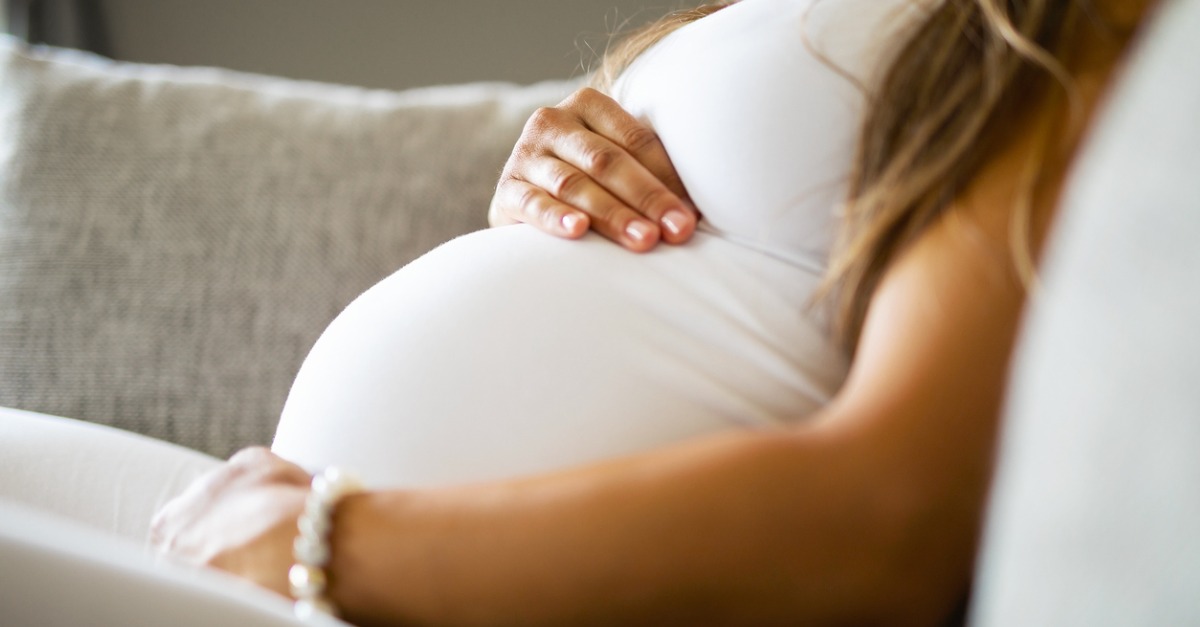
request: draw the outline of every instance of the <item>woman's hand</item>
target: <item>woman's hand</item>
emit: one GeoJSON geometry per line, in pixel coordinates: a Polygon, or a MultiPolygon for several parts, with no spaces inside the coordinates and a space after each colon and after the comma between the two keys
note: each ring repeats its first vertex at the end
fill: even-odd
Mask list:
{"type": "Polygon", "coordinates": [[[229,462],[196,480],[184,493],[167,504],[154,518],[151,528],[151,543],[161,552],[189,563],[219,568],[284,595],[289,595],[287,574],[292,561],[292,544],[297,532],[297,520],[302,511],[311,478],[302,468],[280,458],[264,448],[249,448],[236,453],[229,462]]]}
{"type": "Polygon", "coordinates": [[[590,228],[633,251],[647,251],[661,240],[677,245],[690,239],[699,217],[658,136],[607,96],[591,88],[581,88],[557,106],[540,108],[531,116],[504,169],[489,209],[489,220],[493,226],[525,222],[551,234],[569,238],[581,237],[590,228]]]}

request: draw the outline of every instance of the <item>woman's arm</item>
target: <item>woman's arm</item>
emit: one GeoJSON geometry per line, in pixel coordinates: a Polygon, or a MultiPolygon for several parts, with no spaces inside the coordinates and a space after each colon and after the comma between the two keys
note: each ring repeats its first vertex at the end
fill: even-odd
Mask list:
{"type": "MultiPolygon", "coordinates": [[[[936,226],[892,266],[876,293],[850,377],[835,401],[803,426],[788,430],[730,432],[610,462],[532,478],[442,490],[379,492],[345,499],[334,525],[331,595],[350,619],[366,624],[685,624],[862,623],[928,624],[941,618],[968,588],[1006,371],[1024,294],[1011,272],[1007,234],[1012,182],[1028,150],[1018,146],[986,171],[960,201],[963,209],[936,226]]],[[[163,512],[155,527],[159,545],[187,558],[224,568],[282,592],[306,478],[301,471],[262,451],[241,457],[163,512]]],[[[1057,189],[1050,187],[1038,195],[1037,232],[1043,231],[1057,189]]]]}
{"type": "Polygon", "coordinates": [[[997,269],[1007,247],[984,230],[982,243],[947,223],[936,229],[894,267],[876,298],[859,357],[845,392],[811,424],[792,431],[732,433],[566,473],[447,491],[384,493],[349,499],[337,521],[333,569],[335,599],[355,621],[454,624],[617,624],[932,623],[966,590],[988,478],[999,404],[1022,297],[1017,283],[997,269]]]}
{"type": "MultiPolygon", "coordinates": [[[[381,493],[348,500],[340,513],[335,531],[332,594],[351,620],[365,624],[572,625],[931,623],[965,587],[974,533],[973,508],[964,503],[964,516],[947,520],[937,485],[918,483],[894,450],[883,450],[849,433],[811,433],[801,436],[739,434],[697,442],[641,458],[520,483],[424,493],[381,493]]],[[[960,500],[982,492],[982,481],[960,500]]]]}
{"type": "MultiPolygon", "coordinates": [[[[945,616],[967,590],[988,483],[1006,373],[1025,295],[1014,271],[1008,238],[1014,183],[1040,138],[1031,131],[988,166],[958,202],[961,206],[893,264],[874,297],[851,376],[837,399],[811,422],[792,430],[729,433],[570,472],[443,491],[379,493],[348,499],[337,521],[333,569],[335,600],[357,621],[453,624],[750,624],[843,623],[932,624],[945,616]]],[[[1039,242],[1046,231],[1067,161],[1061,154],[1046,164],[1045,182],[1035,193],[1034,241],[1039,242]]]]}

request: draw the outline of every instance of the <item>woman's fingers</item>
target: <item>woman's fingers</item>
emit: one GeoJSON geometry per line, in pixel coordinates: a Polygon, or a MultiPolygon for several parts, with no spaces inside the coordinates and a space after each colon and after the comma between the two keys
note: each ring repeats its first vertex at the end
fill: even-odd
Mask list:
{"type": "Polygon", "coordinates": [[[579,237],[589,227],[632,250],[646,251],[662,239],[671,243],[685,242],[693,233],[698,217],[657,135],[626,112],[615,101],[594,90],[584,88],[556,107],[541,108],[531,117],[504,170],[488,213],[493,226],[523,221],[558,236],[579,237]]]}
{"type": "MultiPolygon", "coordinates": [[[[619,151],[632,157],[632,171],[627,178],[615,167],[611,177],[596,171],[604,185],[628,205],[657,223],[663,228],[664,239],[672,243],[685,241],[689,238],[699,216],[662,143],[655,132],[624,110],[611,98],[595,90],[585,89],[575,93],[564,103],[583,110],[582,118],[591,132],[614,143],[619,151]]],[[[586,146],[582,158],[586,161],[589,155],[603,154],[604,147],[599,145],[586,146]]],[[[618,159],[616,165],[628,165],[626,160],[618,159]]]]}
{"type": "Polygon", "coordinates": [[[501,181],[494,196],[489,216],[490,223],[494,226],[499,226],[524,222],[535,226],[548,233],[571,239],[581,237],[589,228],[590,220],[587,214],[557,199],[544,189],[524,181],[513,178],[501,181]],[[520,219],[514,219],[512,211],[504,211],[503,207],[514,207],[520,210],[520,219]]]}
{"type": "MultiPolygon", "coordinates": [[[[556,173],[560,177],[567,173],[569,178],[554,178],[549,191],[558,198],[589,213],[593,218],[593,228],[605,235],[635,231],[650,233],[656,241],[660,231],[667,236],[684,235],[683,228],[690,228],[694,223],[684,203],[626,150],[603,137],[591,132],[577,131],[555,143],[555,157],[571,169],[560,168],[556,173]],[[663,221],[670,212],[670,222],[663,221]]],[[[530,182],[541,183],[533,180],[535,170],[530,172],[530,182]]],[[[668,239],[673,243],[681,241],[668,239]]]]}
{"type": "Polygon", "coordinates": [[[304,506],[310,478],[303,469],[276,456],[264,447],[242,450],[224,464],[198,479],[180,495],[168,503],[156,514],[151,526],[151,543],[162,553],[187,563],[208,565],[225,570],[282,594],[288,594],[287,568],[292,559],[292,544],[297,532],[297,520],[304,506]]]}
{"type": "Polygon", "coordinates": [[[632,250],[645,251],[657,244],[660,237],[660,229],[656,223],[624,203],[580,169],[568,162],[547,157],[531,165],[527,173],[527,183],[537,190],[546,190],[547,196],[557,200],[565,207],[584,207],[592,229],[632,250]]]}

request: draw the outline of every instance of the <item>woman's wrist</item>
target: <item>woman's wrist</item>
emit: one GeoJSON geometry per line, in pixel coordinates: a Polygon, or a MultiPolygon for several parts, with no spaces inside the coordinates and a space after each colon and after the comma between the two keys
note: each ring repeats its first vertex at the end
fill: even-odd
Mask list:
{"type": "Polygon", "coordinates": [[[353,624],[453,624],[479,622],[480,617],[520,616],[519,612],[530,610],[515,589],[530,589],[515,583],[529,578],[522,570],[531,566],[525,552],[511,543],[511,516],[502,515],[521,508],[508,490],[501,490],[506,498],[497,499],[496,486],[475,486],[461,489],[372,491],[351,495],[342,500],[335,513],[331,538],[330,583],[327,593],[344,618],[353,624]]]}
{"type": "Polygon", "coordinates": [[[361,484],[355,476],[339,468],[329,467],[314,476],[305,499],[303,510],[297,521],[298,534],[293,543],[293,563],[288,574],[290,592],[296,600],[295,609],[297,616],[303,619],[315,613],[339,614],[326,593],[329,586],[328,569],[331,555],[330,544],[334,513],[343,497],[362,491],[361,484]]]}
{"type": "Polygon", "coordinates": [[[343,617],[356,624],[389,623],[426,616],[435,599],[426,570],[421,548],[428,545],[428,539],[421,537],[407,513],[413,510],[411,493],[392,491],[386,492],[374,491],[352,494],[342,499],[334,515],[330,544],[331,555],[328,567],[330,583],[326,592],[343,617]]]}

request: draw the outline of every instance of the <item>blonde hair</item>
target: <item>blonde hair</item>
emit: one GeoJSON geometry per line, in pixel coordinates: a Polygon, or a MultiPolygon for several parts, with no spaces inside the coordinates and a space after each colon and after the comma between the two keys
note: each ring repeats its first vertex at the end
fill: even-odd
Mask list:
{"type": "MultiPolygon", "coordinates": [[[[919,27],[898,45],[895,60],[871,94],[852,172],[838,242],[820,296],[833,306],[835,330],[849,352],[854,352],[871,297],[890,263],[950,209],[953,201],[989,158],[994,156],[1023,117],[1052,97],[1075,101],[1065,60],[1076,28],[1087,15],[1087,0],[941,0],[919,27]],[[1062,91],[1049,91],[1057,84],[1062,91]]],[[[631,36],[609,52],[595,75],[595,84],[604,89],[640,53],[679,27],[733,3],[726,2],[677,12],[631,36]]],[[[1039,163],[1035,157],[1022,181],[1013,214],[1012,243],[1017,274],[1027,282],[1032,281],[1034,265],[1028,225],[1039,163]]]]}
{"type": "Polygon", "coordinates": [[[737,0],[716,2],[693,8],[680,9],[672,12],[660,19],[623,36],[610,38],[610,43],[616,42],[605,51],[596,70],[591,75],[590,86],[602,91],[608,92],[621,73],[643,52],[677,29],[735,3],[737,0]]]}
{"type": "MultiPolygon", "coordinates": [[[[1078,108],[1065,61],[1083,10],[1079,0],[944,0],[902,47],[874,95],[861,133],[839,237],[823,293],[831,297],[837,333],[849,350],[854,351],[873,293],[890,263],[952,208],[952,202],[1034,109],[1046,105],[1048,99],[1065,98],[1078,108]],[[1064,90],[1050,92],[1057,85],[1064,90]]],[[[1016,272],[1028,287],[1033,281],[1034,269],[1030,227],[1033,194],[1046,146],[1030,159],[1019,183],[1012,215],[1010,243],[1016,272]]]]}

